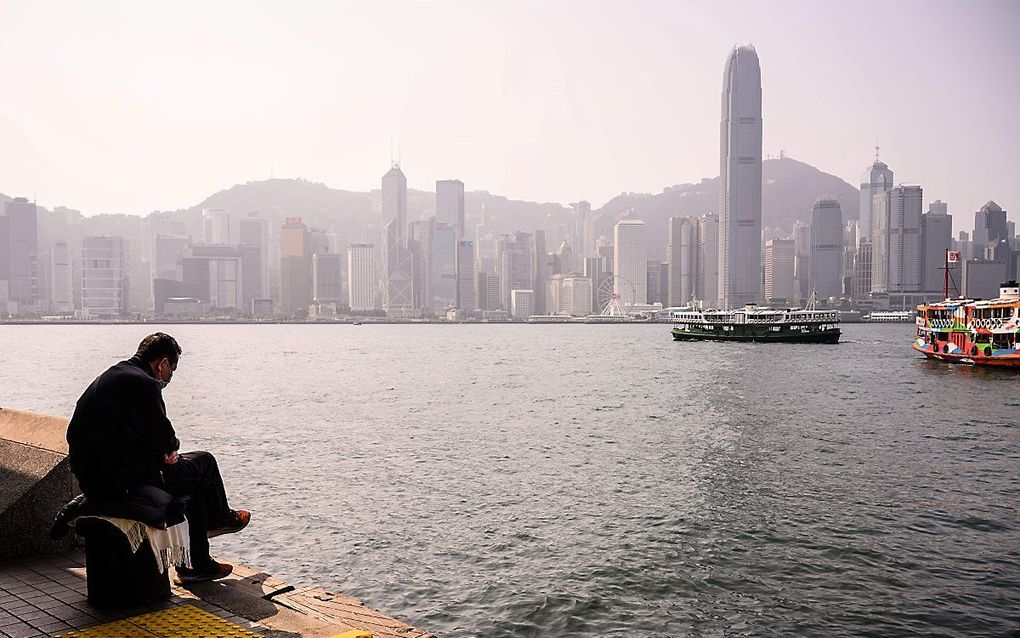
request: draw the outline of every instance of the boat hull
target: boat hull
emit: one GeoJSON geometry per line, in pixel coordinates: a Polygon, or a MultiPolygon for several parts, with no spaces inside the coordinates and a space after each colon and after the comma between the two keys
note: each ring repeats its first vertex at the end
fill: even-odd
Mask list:
{"type": "Polygon", "coordinates": [[[823,343],[834,344],[838,343],[841,333],[838,328],[802,333],[788,332],[772,334],[767,333],[731,334],[683,331],[675,328],[671,331],[675,341],[720,341],[790,343],[823,343]]]}
{"type": "Polygon", "coordinates": [[[936,351],[919,346],[916,342],[912,344],[914,350],[923,354],[929,359],[950,363],[1020,369],[1020,353],[997,355],[993,354],[989,356],[960,353],[952,353],[936,351]]]}

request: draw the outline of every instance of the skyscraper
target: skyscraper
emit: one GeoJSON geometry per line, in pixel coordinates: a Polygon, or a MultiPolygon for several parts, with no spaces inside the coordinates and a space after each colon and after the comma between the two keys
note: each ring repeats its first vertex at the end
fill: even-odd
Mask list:
{"type": "Polygon", "coordinates": [[[0,214],[0,318],[5,317],[9,312],[8,304],[10,300],[10,255],[9,226],[9,218],[5,215],[0,214]]]}
{"type": "Polygon", "coordinates": [[[454,229],[458,241],[465,239],[465,197],[464,184],[459,180],[441,180],[436,182],[436,218],[438,222],[445,224],[454,229]]]}
{"type": "Polygon", "coordinates": [[[862,177],[860,186],[859,235],[862,241],[872,241],[876,225],[874,216],[875,196],[888,191],[893,187],[893,171],[889,169],[887,165],[879,160],[876,148],[876,157],[875,161],[862,177]]]}
{"type": "Polygon", "coordinates": [[[203,209],[202,213],[203,217],[203,231],[204,243],[218,245],[226,245],[231,243],[230,226],[230,217],[228,213],[221,209],[203,209]]]}
{"type": "Polygon", "coordinates": [[[505,235],[500,235],[498,249],[500,297],[503,310],[511,311],[511,291],[516,289],[523,290],[533,290],[535,279],[535,244],[533,235],[529,233],[518,232],[511,236],[505,235]]]}
{"type": "Polygon", "coordinates": [[[478,308],[475,286],[476,286],[474,246],[472,241],[460,240],[457,246],[457,307],[466,312],[472,312],[478,308]]]}
{"type": "Polygon", "coordinates": [[[316,252],[312,258],[312,286],[313,300],[315,304],[339,304],[342,300],[343,276],[343,257],[340,253],[316,252]]]}
{"type": "Polygon", "coordinates": [[[113,318],[121,316],[127,311],[129,289],[127,243],[123,237],[88,236],[83,238],[81,255],[82,263],[81,271],[82,309],[87,317],[96,318],[113,318]]]}
{"type": "Polygon", "coordinates": [[[307,249],[307,229],[300,218],[287,218],[280,231],[280,312],[286,315],[307,311],[311,301],[310,280],[310,260],[307,249]]]}
{"type": "Polygon", "coordinates": [[[696,219],[697,229],[696,248],[698,252],[697,261],[697,278],[695,295],[709,307],[716,305],[718,299],[719,267],[719,217],[714,214],[708,214],[696,219]]]}
{"type": "Polygon", "coordinates": [[[399,230],[398,237],[402,242],[406,230],[407,220],[407,183],[406,178],[401,169],[399,163],[393,162],[389,171],[382,178],[381,183],[382,205],[382,224],[385,227],[395,219],[399,230]]]}
{"type": "Polygon", "coordinates": [[[268,220],[262,217],[257,213],[252,213],[240,220],[240,244],[254,246],[257,250],[256,268],[259,274],[259,289],[255,297],[264,298],[269,297],[269,231],[268,220]]]}
{"type": "Polygon", "coordinates": [[[618,222],[614,228],[614,264],[615,270],[614,291],[619,297],[619,303],[624,307],[647,303],[647,251],[646,224],[641,220],[625,219],[618,222]]]}
{"type": "Polygon", "coordinates": [[[444,314],[449,309],[457,306],[457,247],[455,230],[453,226],[431,220],[429,235],[428,262],[428,283],[429,297],[424,305],[437,314],[444,314]]]}
{"type": "Polygon", "coordinates": [[[696,222],[689,217],[669,217],[667,242],[668,288],[664,305],[678,307],[687,304],[693,295],[697,277],[696,273],[697,255],[695,240],[697,232],[696,222]]]}
{"type": "Polygon", "coordinates": [[[929,209],[922,217],[921,226],[922,248],[922,290],[930,295],[934,295],[931,299],[940,299],[942,294],[945,281],[944,268],[947,257],[947,251],[951,248],[952,234],[952,216],[948,214],[948,209],[945,203],[938,200],[929,204],[929,209]]]}
{"type": "Polygon", "coordinates": [[[38,222],[36,205],[23,197],[18,197],[6,203],[4,208],[8,222],[9,258],[8,275],[10,300],[16,302],[19,311],[35,309],[38,302],[38,222]]]}
{"type": "Polygon", "coordinates": [[[820,198],[814,203],[811,226],[811,245],[809,261],[810,274],[809,279],[809,286],[818,299],[823,301],[831,297],[840,297],[842,292],[842,248],[843,226],[840,205],[836,199],[820,198]]]}
{"type": "Polygon", "coordinates": [[[51,311],[61,314],[69,314],[74,312],[71,255],[66,241],[57,241],[52,254],[52,288],[51,311]]]}
{"type": "Polygon", "coordinates": [[[573,205],[581,225],[581,243],[577,246],[578,250],[578,258],[582,258],[590,257],[595,255],[595,244],[598,234],[597,215],[591,210],[591,205],[588,201],[582,200],[573,205]]]}
{"type": "Polygon", "coordinates": [[[752,45],[734,47],[725,69],[722,95],[719,236],[719,303],[722,308],[740,307],[748,303],[759,303],[761,298],[762,140],[762,98],[761,73],[757,53],[752,45]]]}
{"type": "Polygon", "coordinates": [[[765,255],[765,271],[764,296],[766,303],[781,305],[791,305],[797,297],[794,275],[795,249],[795,241],[791,239],[771,239],[766,242],[765,255]]]}
{"type": "Polygon", "coordinates": [[[872,272],[872,291],[886,293],[920,292],[922,287],[921,219],[922,213],[922,188],[917,185],[902,185],[875,196],[875,218],[872,272]]]}
{"type": "Polygon", "coordinates": [[[181,259],[182,269],[182,296],[198,299],[209,304],[211,308],[230,309],[250,312],[252,308],[251,302],[259,285],[258,273],[254,266],[256,248],[252,246],[238,246],[215,244],[195,244],[188,248],[181,259]]]}
{"type": "Polygon", "coordinates": [[[375,301],[377,285],[377,278],[375,270],[375,248],[373,244],[350,244],[347,257],[348,261],[347,273],[348,281],[348,304],[351,310],[361,312],[374,310],[377,306],[375,301]]]}
{"type": "Polygon", "coordinates": [[[532,267],[533,281],[529,287],[535,292],[532,310],[534,314],[546,314],[546,282],[553,273],[554,269],[550,267],[546,244],[546,231],[538,228],[533,235],[533,263],[532,267]]]}
{"type": "Polygon", "coordinates": [[[393,163],[391,169],[382,177],[382,210],[384,225],[384,261],[386,287],[385,310],[389,316],[408,316],[415,314],[414,273],[414,256],[407,246],[406,240],[407,226],[407,189],[406,178],[397,163],[393,163]]]}
{"type": "Polygon", "coordinates": [[[1007,213],[995,201],[989,201],[975,213],[975,220],[973,240],[978,247],[991,242],[997,242],[1010,238],[1007,229],[1007,213]]]}

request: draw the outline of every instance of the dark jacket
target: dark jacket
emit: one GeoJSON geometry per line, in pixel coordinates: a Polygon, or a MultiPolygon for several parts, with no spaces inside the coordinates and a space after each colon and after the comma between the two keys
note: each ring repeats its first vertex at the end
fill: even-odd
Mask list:
{"type": "Polygon", "coordinates": [[[78,401],[67,431],[70,465],[84,493],[91,498],[102,500],[123,498],[130,489],[142,485],[162,485],[161,468],[164,455],[177,450],[180,444],[166,413],[159,383],[148,365],[137,356],[116,364],[95,379],[78,401]]]}
{"type": "Polygon", "coordinates": [[[191,497],[185,496],[176,497],[155,486],[144,485],[133,489],[123,497],[117,500],[97,501],[82,495],[78,495],[64,506],[57,514],[50,532],[51,539],[58,540],[64,537],[70,529],[70,524],[81,516],[100,516],[121,518],[140,521],[148,526],[161,529],[177,524],[184,520],[184,511],[191,497]]]}

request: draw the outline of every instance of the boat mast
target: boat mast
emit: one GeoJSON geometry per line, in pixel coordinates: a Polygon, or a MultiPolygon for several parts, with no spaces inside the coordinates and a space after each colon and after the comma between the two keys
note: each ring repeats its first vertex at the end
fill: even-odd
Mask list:
{"type": "Polygon", "coordinates": [[[950,273],[950,257],[955,255],[956,259],[951,263],[957,263],[959,259],[959,253],[954,254],[955,251],[947,250],[945,254],[944,269],[944,290],[943,299],[949,299],[949,284],[951,280],[956,291],[958,297],[960,295],[959,287],[956,284],[950,273]]]}

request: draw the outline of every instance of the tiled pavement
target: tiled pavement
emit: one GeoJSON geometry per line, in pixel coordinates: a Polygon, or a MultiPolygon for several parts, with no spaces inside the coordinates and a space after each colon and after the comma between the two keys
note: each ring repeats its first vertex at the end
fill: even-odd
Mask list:
{"type": "Polygon", "coordinates": [[[263,627],[223,609],[194,597],[188,592],[175,588],[170,599],[160,603],[108,611],[95,609],[87,603],[84,558],[80,551],[67,554],[0,562],[0,638],[23,638],[59,635],[66,632],[175,606],[190,604],[256,632],[264,631],[263,627]]]}

